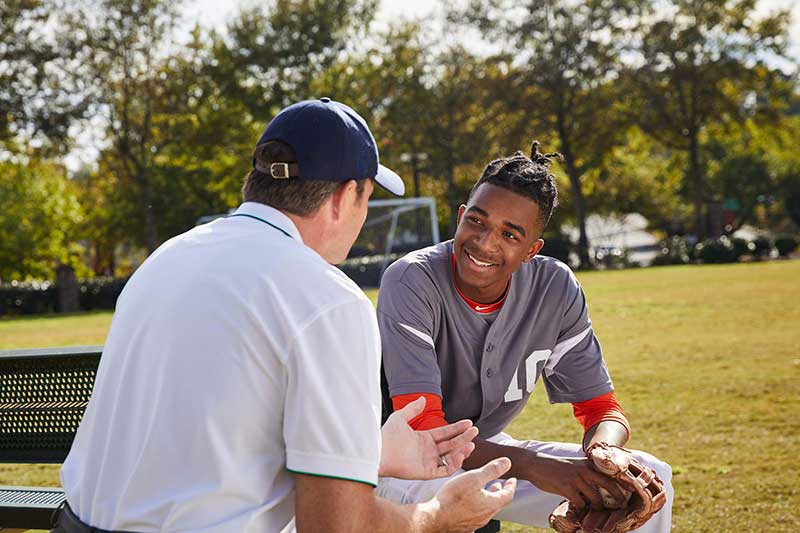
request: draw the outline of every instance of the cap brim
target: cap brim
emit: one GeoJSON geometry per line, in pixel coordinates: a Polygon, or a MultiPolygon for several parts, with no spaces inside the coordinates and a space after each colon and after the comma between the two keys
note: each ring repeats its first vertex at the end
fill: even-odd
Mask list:
{"type": "Polygon", "coordinates": [[[378,184],[391,193],[400,196],[404,195],[405,187],[403,182],[399,175],[390,169],[382,165],[378,165],[378,171],[374,179],[378,184]]]}

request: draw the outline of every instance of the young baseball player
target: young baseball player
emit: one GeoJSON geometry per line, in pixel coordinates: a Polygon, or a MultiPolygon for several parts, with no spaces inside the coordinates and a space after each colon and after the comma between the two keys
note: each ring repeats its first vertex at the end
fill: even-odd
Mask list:
{"type": "MultiPolygon", "coordinates": [[[[556,182],[548,167],[555,154],[542,154],[534,142],[530,158],[520,152],[490,163],[471,191],[467,204],[460,207],[454,239],[409,254],[388,268],[381,282],[378,309],[385,377],[392,408],[399,409],[421,395],[428,399],[425,411],[411,422],[415,429],[443,427],[449,420],[472,419],[481,432],[474,452],[463,464],[469,470],[493,457],[507,456],[513,460],[510,474],[520,479],[514,500],[497,515],[498,519],[547,528],[549,515],[566,498],[580,509],[605,507],[604,493],[619,502],[626,496],[615,481],[591,467],[586,451],[598,442],[622,447],[629,438],[629,425],[616,396],[589,318],[584,292],[570,269],[556,259],[538,255],[543,245],[542,235],[557,201],[556,182]],[[522,410],[539,383],[552,403],[572,403],[575,416],[585,430],[582,444],[517,440],[502,431],[522,410]]],[[[664,484],[665,506],[642,527],[641,531],[669,531],[672,499],[671,467],[647,453],[632,452],[634,459],[654,470],[664,484]]],[[[444,481],[418,481],[381,478],[377,492],[394,501],[411,502],[428,499],[444,481]]]]}
{"type": "Polygon", "coordinates": [[[453,472],[469,451],[476,432],[460,421],[443,432],[413,432],[405,421],[423,408],[421,401],[380,427],[379,334],[373,306],[360,289],[333,265],[344,260],[363,224],[374,182],[399,195],[404,191],[400,177],[380,165],[374,139],[364,120],[347,106],[325,98],[289,105],[269,123],[255,150],[254,167],[243,187],[244,202],[229,216],[191,230],[166,242],[136,271],[121,294],[101,360],[92,396],[60,475],[68,503],[58,515],[54,533],[85,533],[187,531],[207,533],[338,532],[365,531],[402,532],[470,531],[482,525],[512,497],[515,481],[483,487],[510,467],[507,458],[455,478],[427,502],[401,506],[376,497],[373,489],[380,473],[403,477],[431,477],[453,472]]]}

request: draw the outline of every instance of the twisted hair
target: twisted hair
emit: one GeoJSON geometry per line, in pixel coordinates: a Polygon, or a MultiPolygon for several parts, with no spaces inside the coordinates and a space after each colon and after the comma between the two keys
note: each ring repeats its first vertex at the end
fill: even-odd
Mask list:
{"type": "Polygon", "coordinates": [[[542,224],[542,231],[546,227],[557,204],[557,188],[555,178],[550,169],[553,160],[564,162],[564,156],[558,152],[544,153],[540,152],[540,145],[539,141],[533,141],[529,158],[521,151],[517,151],[513,155],[495,160],[489,163],[470,192],[470,198],[482,184],[486,183],[502,187],[536,202],[539,207],[539,219],[542,224]]]}

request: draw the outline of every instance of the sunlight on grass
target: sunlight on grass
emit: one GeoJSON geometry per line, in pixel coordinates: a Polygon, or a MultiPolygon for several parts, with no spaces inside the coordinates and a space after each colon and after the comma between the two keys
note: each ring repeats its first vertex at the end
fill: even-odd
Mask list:
{"type": "Polygon", "coordinates": [[[112,315],[111,311],[74,314],[68,316],[48,315],[34,317],[10,318],[0,319],[0,349],[11,349],[58,346],[89,345],[99,345],[104,343],[110,324],[112,315]]]}

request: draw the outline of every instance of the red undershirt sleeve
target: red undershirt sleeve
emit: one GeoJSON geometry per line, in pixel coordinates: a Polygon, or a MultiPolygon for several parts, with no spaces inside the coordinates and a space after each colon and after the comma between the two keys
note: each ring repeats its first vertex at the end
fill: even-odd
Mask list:
{"type": "Polygon", "coordinates": [[[621,407],[616,398],[614,391],[605,394],[586,401],[573,403],[573,412],[576,419],[582,426],[585,432],[601,421],[610,420],[617,421],[626,428],[629,438],[631,433],[630,426],[621,407]]]}
{"type": "Polygon", "coordinates": [[[425,407],[422,413],[411,420],[409,424],[415,431],[429,430],[448,425],[448,423],[445,418],[442,406],[442,399],[438,395],[427,393],[411,393],[407,394],[403,394],[392,397],[392,403],[395,411],[401,409],[421,396],[425,397],[426,401],[425,407]]]}

